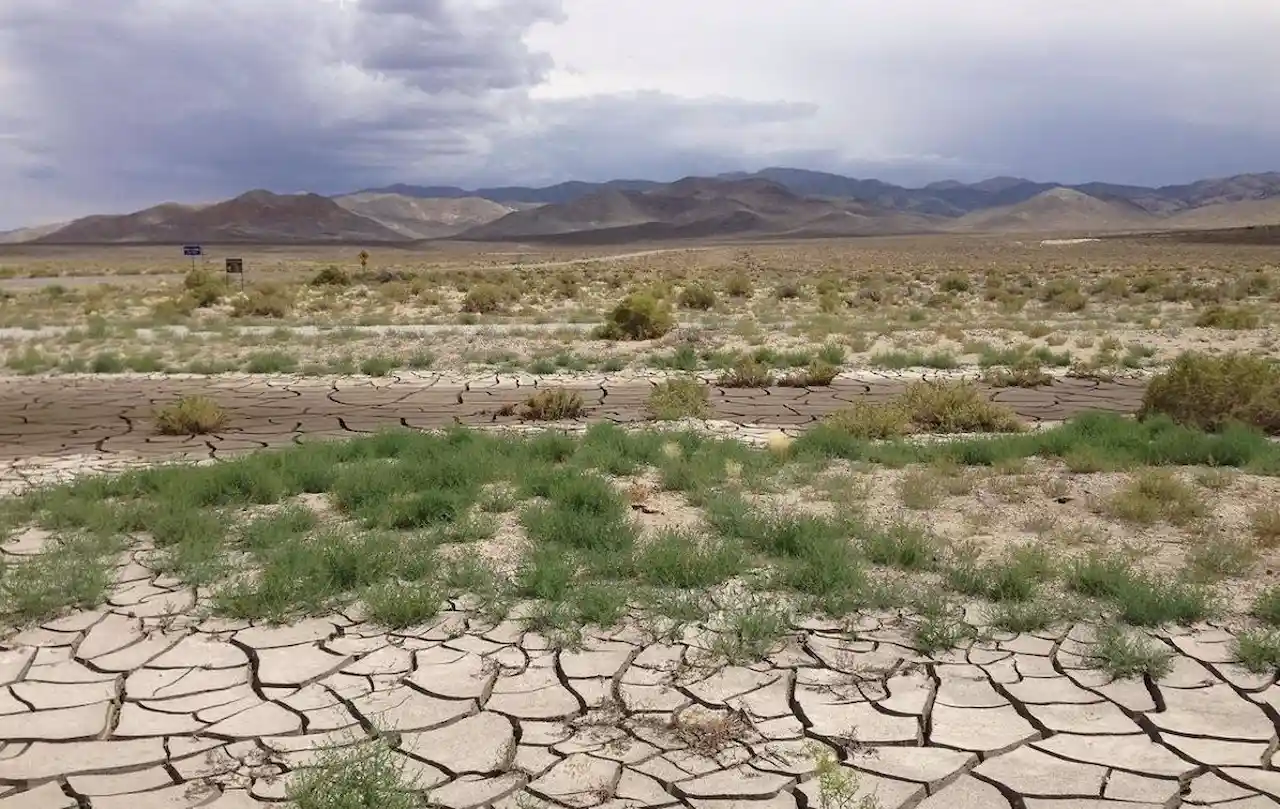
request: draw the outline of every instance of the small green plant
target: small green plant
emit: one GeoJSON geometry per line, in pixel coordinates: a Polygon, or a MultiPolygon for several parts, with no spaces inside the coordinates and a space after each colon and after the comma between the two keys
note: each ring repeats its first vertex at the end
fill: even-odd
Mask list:
{"type": "Polygon", "coordinates": [[[407,759],[393,749],[388,742],[378,738],[351,746],[324,750],[313,766],[296,772],[287,789],[287,798],[296,809],[419,809],[424,804],[413,792],[415,785],[410,783],[406,771],[407,759]]]}
{"type": "Polygon", "coordinates": [[[757,663],[764,658],[787,631],[789,618],[787,612],[777,605],[760,598],[726,608],[723,626],[712,643],[711,652],[734,664],[757,663]]]}
{"type": "Polygon", "coordinates": [[[1280,505],[1272,504],[1253,506],[1248,515],[1250,531],[1257,545],[1267,548],[1273,548],[1280,545],[1280,505]]]}
{"type": "Polygon", "coordinates": [[[612,340],[649,340],[659,338],[671,331],[675,326],[674,318],[667,303],[645,293],[635,293],[628,296],[614,307],[608,315],[605,324],[598,330],[601,337],[612,340]]]}
{"type": "Polygon", "coordinates": [[[579,418],[585,413],[586,408],[581,392],[563,388],[551,388],[534,393],[524,402],[521,412],[521,417],[527,420],[538,421],[555,421],[579,418]]]}
{"type": "Polygon", "coordinates": [[[1233,421],[1248,425],[1271,435],[1280,434],[1280,364],[1264,357],[1238,353],[1216,356],[1190,352],[1179,355],[1166,371],[1152,378],[1145,392],[1139,418],[1149,418],[1162,413],[1180,424],[1211,431],[1222,429],[1233,421]]]}
{"type": "Polygon", "coordinates": [[[859,795],[862,790],[857,771],[851,768],[843,766],[827,746],[813,742],[809,742],[807,749],[813,761],[814,769],[818,782],[818,809],[880,809],[881,804],[874,794],[859,795]]]}
{"type": "Polygon", "coordinates": [[[1252,615],[1272,627],[1280,627],[1280,585],[1276,585],[1262,591],[1255,599],[1250,611],[1252,615]]]}
{"type": "Polygon", "coordinates": [[[1249,630],[1238,635],[1235,642],[1236,654],[1242,665],[1255,673],[1272,672],[1280,668],[1280,630],[1249,630]]]}
{"type": "Polygon", "coordinates": [[[651,415],[658,420],[676,420],[685,418],[704,419],[710,414],[709,387],[694,377],[682,377],[668,380],[657,384],[648,396],[646,406],[651,415]]]}
{"type": "Polygon", "coordinates": [[[1172,471],[1160,469],[1143,471],[1135,475],[1129,483],[1116,492],[1106,501],[1105,512],[1118,519],[1141,524],[1154,524],[1163,520],[1175,525],[1185,525],[1205,516],[1207,507],[1194,488],[1181,481],[1172,471]]]}
{"type": "Polygon", "coordinates": [[[1142,634],[1120,630],[1114,627],[1101,632],[1092,656],[1097,664],[1117,679],[1128,679],[1145,676],[1158,680],[1172,668],[1172,651],[1142,634]]]}
{"type": "Polygon", "coordinates": [[[183,397],[176,401],[157,410],[154,417],[155,428],[161,435],[202,435],[216,432],[224,428],[229,420],[229,414],[214,400],[206,396],[194,395],[183,397]]]}

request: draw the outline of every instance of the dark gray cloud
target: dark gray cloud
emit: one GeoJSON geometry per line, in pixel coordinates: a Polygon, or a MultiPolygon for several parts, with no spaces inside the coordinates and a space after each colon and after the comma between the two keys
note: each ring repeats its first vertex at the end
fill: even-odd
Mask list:
{"type": "Polygon", "coordinates": [[[2,0],[0,9],[0,228],[107,210],[131,210],[166,199],[211,200],[256,187],[333,192],[391,182],[496,184],[627,177],[665,178],[782,164],[913,183],[1005,173],[1067,181],[1092,179],[1152,183],[1280,167],[1280,84],[1268,79],[1280,73],[1280,4],[1272,0],[1226,0],[1225,7],[1188,0],[1080,0],[1074,3],[920,0],[875,4],[830,0],[746,4],[736,0],[229,0],[2,0]]]}

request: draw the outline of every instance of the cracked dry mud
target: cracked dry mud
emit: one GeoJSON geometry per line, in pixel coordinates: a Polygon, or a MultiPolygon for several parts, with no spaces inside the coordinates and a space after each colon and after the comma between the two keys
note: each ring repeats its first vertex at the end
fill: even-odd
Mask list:
{"type": "MultiPolygon", "coordinates": [[[[146,566],[139,550],[120,562],[106,608],[74,613],[0,639],[0,809],[247,809],[284,802],[290,780],[332,746],[349,746],[378,728],[392,739],[407,776],[434,805],[445,807],[688,807],[692,809],[803,809],[820,804],[811,744],[832,750],[886,809],[1085,809],[1196,806],[1249,809],[1280,804],[1280,683],[1236,665],[1230,633],[1213,625],[1154,634],[1175,655],[1169,674],[1156,681],[1114,680],[1091,664],[1093,627],[1083,624],[1035,634],[998,633],[980,626],[980,609],[965,611],[981,639],[930,657],[912,648],[909,614],[865,614],[848,621],[802,620],[766,658],[751,665],[726,665],[713,658],[714,634],[694,627],[674,639],[655,638],[638,615],[615,631],[586,632],[582,650],[561,650],[514,619],[492,624],[460,600],[427,625],[390,633],[347,613],[275,627],[205,617],[192,590],[146,566]]],[[[168,455],[217,457],[318,435],[339,436],[389,425],[438,426],[454,419],[481,424],[529,391],[515,380],[461,386],[401,381],[58,381],[29,381],[6,386],[6,455],[152,460],[168,455]],[[193,392],[212,393],[238,413],[231,431],[208,439],[157,439],[142,426],[152,404],[193,392]]],[[[902,384],[885,378],[817,390],[713,391],[716,411],[740,432],[765,424],[801,426],[856,396],[889,397],[902,384]]],[[[996,392],[1028,419],[1059,419],[1085,407],[1134,410],[1142,384],[1067,381],[1046,390],[996,392]]],[[[587,384],[596,419],[639,420],[647,384],[587,384]]],[[[7,553],[34,552],[10,543],[7,553]]]]}
{"type": "Polygon", "coordinates": [[[457,601],[429,624],[391,633],[342,613],[278,627],[192,615],[193,592],[149,570],[136,557],[121,560],[108,608],[71,614],[4,638],[0,661],[0,809],[171,809],[201,806],[246,809],[285,801],[290,780],[330,747],[351,745],[377,728],[391,737],[407,777],[436,805],[453,809],[541,805],[721,809],[818,806],[814,742],[837,754],[885,808],[1132,809],[1186,805],[1244,809],[1277,805],[1280,775],[1275,768],[1280,684],[1233,664],[1230,634],[1211,625],[1155,635],[1176,657],[1168,675],[1154,682],[1113,680],[1090,665],[1092,626],[1019,636],[986,631],[960,649],[927,657],[913,649],[905,615],[865,614],[846,622],[803,620],[759,663],[727,666],[711,656],[712,632],[692,627],[675,639],[656,639],[637,618],[612,631],[587,632],[582,649],[561,651],[514,619],[492,624],[457,601]]]}
{"type": "MultiPolygon", "coordinates": [[[[248,377],[216,379],[159,376],[152,378],[10,378],[0,389],[0,462],[74,456],[81,460],[165,456],[189,459],[217,458],[303,440],[349,437],[397,426],[426,429],[455,425],[518,424],[519,416],[502,414],[504,408],[521,404],[536,389],[559,386],[580,391],[588,410],[583,420],[634,423],[650,419],[644,407],[653,383],[632,378],[542,379],[535,377],[491,377],[466,382],[441,376],[408,374],[396,377],[335,379],[248,377]],[[215,436],[171,437],[155,435],[150,422],[156,407],[190,394],[210,395],[232,415],[227,429],[215,436]]],[[[910,378],[884,374],[839,379],[831,387],[747,389],[709,388],[713,418],[740,432],[760,428],[802,429],[829,413],[856,401],[886,401],[901,392],[910,378]]],[[[1122,379],[1111,382],[1064,378],[1040,389],[987,389],[992,400],[1004,403],[1029,422],[1056,422],[1089,408],[1132,413],[1140,406],[1145,380],[1122,379]]]]}

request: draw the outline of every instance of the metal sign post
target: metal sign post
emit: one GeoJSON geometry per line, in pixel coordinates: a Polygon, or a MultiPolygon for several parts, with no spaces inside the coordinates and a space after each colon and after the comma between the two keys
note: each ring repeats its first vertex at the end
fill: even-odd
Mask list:
{"type": "Polygon", "coordinates": [[[183,255],[191,258],[192,271],[196,270],[196,258],[203,256],[202,246],[197,244],[183,245],[183,255]]]}
{"type": "Polygon", "coordinates": [[[241,289],[243,292],[245,283],[244,277],[243,260],[239,258],[227,258],[225,261],[226,272],[228,276],[235,275],[239,275],[241,289]]]}

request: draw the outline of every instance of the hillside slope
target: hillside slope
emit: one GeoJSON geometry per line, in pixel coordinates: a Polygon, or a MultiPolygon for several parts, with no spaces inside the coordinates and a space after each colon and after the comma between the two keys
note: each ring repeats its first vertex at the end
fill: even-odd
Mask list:
{"type": "Polygon", "coordinates": [[[1137,230],[1156,226],[1160,220],[1137,206],[1127,202],[1101,199],[1067,188],[1055,188],[1041,193],[1024,202],[968,213],[947,226],[949,230],[965,232],[1032,232],[1043,233],[1066,232],[1097,232],[1137,230]]]}
{"type": "Polygon", "coordinates": [[[331,199],[315,194],[280,195],[265,191],[252,191],[230,200],[209,205],[195,206],[168,203],[126,215],[84,217],[41,237],[35,242],[50,244],[83,243],[136,243],[219,242],[291,243],[369,241],[403,241],[406,237],[383,225],[346,209],[331,199]]]}
{"type": "Polygon", "coordinates": [[[372,220],[408,238],[415,239],[432,239],[457,234],[467,229],[496,220],[512,212],[515,208],[478,197],[467,197],[428,199],[388,193],[364,192],[335,198],[335,202],[347,210],[372,220]]]}

